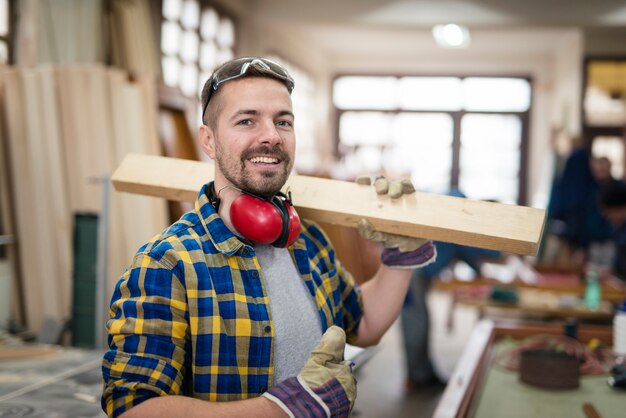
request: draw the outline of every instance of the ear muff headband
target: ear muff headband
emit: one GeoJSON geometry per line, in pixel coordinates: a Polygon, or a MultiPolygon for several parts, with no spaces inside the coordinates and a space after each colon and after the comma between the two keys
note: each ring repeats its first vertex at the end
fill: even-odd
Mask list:
{"type": "MultiPolygon", "coordinates": [[[[266,199],[243,190],[241,195],[234,200],[230,208],[230,219],[235,228],[245,239],[256,243],[269,244],[279,248],[289,247],[299,236],[301,225],[299,217],[291,204],[291,198],[280,191],[270,200],[266,199]]],[[[219,210],[220,201],[215,192],[213,183],[208,191],[208,198],[215,209],[219,210]]]]}
{"type": "Polygon", "coordinates": [[[287,246],[289,236],[290,226],[290,219],[287,207],[289,205],[289,201],[286,195],[280,192],[272,198],[271,202],[280,214],[282,221],[282,228],[281,233],[277,240],[272,243],[272,245],[278,248],[283,248],[287,246]]]}

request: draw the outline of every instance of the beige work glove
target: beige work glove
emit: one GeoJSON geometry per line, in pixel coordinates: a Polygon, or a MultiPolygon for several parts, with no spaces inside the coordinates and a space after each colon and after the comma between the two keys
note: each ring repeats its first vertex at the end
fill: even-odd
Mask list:
{"type": "MultiPolygon", "coordinates": [[[[431,240],[387,233],[376,230],[374,226],[366,219],[361,219],[356,227],[363,238],[374,241],[380,242],[384,247],[381,255],[381,262],[389,267],[400,268],[414,268],[421,267],[435,260],[436,256],[436,248],[431,240]]],[[[392,199],[400,198],[402,195],[414,193],[415,189],[410,179],[404,179],[399,182],[389,182],[385,177],[378,177],[373,183],[376,193],[379,195],[389,194],[392,199]]],[[[355,180],[358,184],[369,185],[372,183],[370,177],[366,176],[361,176],[355,180]]]]}
{"type": "Polygon", "coordinates": [[[269,390],[262,395],[277,404],[290,417],[303,418],[334,417],[347,417],[352,409],[356,396],[356,381],[353,375],[350,362],[342,361],[346,342],[345,332],[340,327],[331,326],[323,335],[319,345],[312,352],[309,359],[298,376],[289,378],[269,390]]]}

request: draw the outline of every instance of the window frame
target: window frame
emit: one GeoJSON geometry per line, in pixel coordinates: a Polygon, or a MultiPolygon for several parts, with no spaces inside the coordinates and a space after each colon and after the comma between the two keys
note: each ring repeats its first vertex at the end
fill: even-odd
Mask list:
{"type": "Polygon", "coordinates": [[[338,159],[342,157],[340,150],[339,128],[341,115],[345,112],[382,112],[396,115],[402,113],[441,113],[450,115],[453,122],[452,160],[450,178],[450,187],[458,187],[459,183],[460,171],[461,125],[462,118],[466,115],[473,114],[498,115],[511,115],[519,117],[521,122],[520,159],[520,166],[517,205],[527,205],[529,139],[530,119],[533,103],[532,78],[525,75],[516,75],[461,74],[418,74],[412,73],[406,74],[350,73],[339,73],[334,76],[331,83],[332,87],[338,78],[351,76],[364,77],[454,77],[462,79],[475,77],[486,78],[513,78],[526,80],[529,84],[531,89],[531,95],[528,109],[522,112],[508,111],[470,111],[464,110],[454,111],[435,109],[412,110],[399,108],[391,109],[358,109],[348,108],[340,109],[332,103],[334,116],[332,129],[334,134],[333,156],[338,159]]]}

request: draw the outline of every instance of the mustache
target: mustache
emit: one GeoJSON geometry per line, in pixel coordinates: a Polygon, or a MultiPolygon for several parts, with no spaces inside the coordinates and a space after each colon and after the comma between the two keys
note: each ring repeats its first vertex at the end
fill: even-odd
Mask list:
{"type": "Polygon", "coordinates": [[[257,147],[248,149],[244,151],[241,155],[242,162],[256,155],[261,154],[278,158],[280,162],[281,161],[288,163],[290,162],[290,158],[288,154],[281,148],[277,145],[272,147],[267,145],[262,145],[257,147]]]}

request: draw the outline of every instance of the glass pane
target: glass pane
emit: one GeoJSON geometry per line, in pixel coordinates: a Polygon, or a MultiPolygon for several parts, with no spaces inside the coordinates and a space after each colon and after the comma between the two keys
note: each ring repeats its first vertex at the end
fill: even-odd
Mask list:
{"type": "Polygon", "coordinates": [[[6,43],[2,41],[0,41],[0,63],[4,64],[8,64],[8,48],[6,43]]]}
{"type": "Polygon", "coordinates": [[[183,33],[181,47],[180,55],[184,63],[196,63],[198,59],[198,53],[199,43],[198,34],[194,31],[187,31],[183,33]]]}
{"type": "Polygon", "coordinates": [[[626,122],[626,104],[622,96],[612,97],[610,92],[606,91],[594,86],[590,86],[586,89],[584,102],[585,116],[585,120],[587,124],[595,126],[623,126],[626,122]]]}
{"type": "Polygon", "coordinates": [[[202,39],[207,41],[216,38],[219,24],[219,17],[217,13],[214,9],[210,8],[205,8],[202,13],[200,30],[202,39]]]}
{"type": "Polygon", "coordinates": [[[220,20],[220,22],[217,37],[218,44],[225,48],[230,48],[234,45],[235,39],[234,25],[230,19],[224,18],[220,20]]]}
{"type": "Polygon", "coordinates": [[[386,155],[385,164],[386,171],[399,175],[410,175],[417,189],[425,191],[444,193],[448,191],[450,184],[450,175],[452,163],[453,120],[450,115],[441,113],[428,113],[424,114],[403,113],[396,115],[393,121],[393,146],[386,155]]]}
{"type": "Polygon", "coordinates": [[[485,200],[493,199],[505,203],[517,203],[518,198],[521,151],[521,121],[519,117],[508,115],[465,115],[461,122],[461,138],[459,188],[470,198],[485,200]]]}
{"type": "Polygon", "coordinates": [[[510,111],[521,112],[526,111],[530,108],[531,92],[530,84],[527,80],[515,78],[489,78],[471,77],[463,80],[464,105],[466,110],[475,111],[510,111]]]}
{"type": "Polygon", "coordinates": [[[196,66],[192,64],[188,64],[183,66],[180,75],[180,79],[179,83],[181,91],[185,96],[192,97],[198,97],[199,94],[197,90],[198,70],[196,66]]]}
{"type": "Polygon", "coordinates": [[[200,12],[200,8],[197,0],[185,0],[183,4],[181,18],[180,18],[182,25],[185,29],[197,29],[199,26],[200,12]]]}
{"type": "Polygon", "coordinates": [[[462,87],[460,78],[450,77],[404,77],[399,80],[398,91],[400,98],[400,107],[404,109],[419,110],[460,110],[462,105],[462,87]]]}
{"type": "Polygon", "coordinates": [[[0,36],[6,36],[8,33],[8,1],[6,0],[0,0],[0,36]]]}
{"type": "Polygon", "coordinates": [[[375,173],[381,171],[382,163],[382,156],[380,148],[376,147],[368,147],[366,146],[357,148],[346,153],[346,154],[343,160],[344,165],[349,173],[375,173]]]}
{"type": "Polygon", "coordinates": [[[163,9],[160,11],[163,13],[163,17],[169,20],[178,20],[180,17],[180,10],[182,5],[180,0],[163,0],[163,9]]]}
{"type": "Polygon", "coordinates": [[[179,85],[180,63],[177,57],[162,57],[162,63],[163,79],[165,84],[172,87],[176,87],[179,85]]]}
{"type": "Polygon", "coordinates": [[[510,204],[516,204],[518,200],[518,188],[519,184],[517,178],[496,178],[492,176],[478,176],[474,177],[463,177],[459,179],[459,188],[465,193],[468,198],[479,200],[490,200],[510,204]]]}
{"type": "Polygon", "coordinates": [[[217,60],[217,64],[220,65],[234,58],[234,54],[232,50],[228,48],[226,49],[220,49],[218,52],[217,60]]]}
{"type": "Polygon", "coordinates": [[[175,55],[179,52],[180,44],[181,30],[178,24],[174,22],[168,22],[166,21],[162,23],[161,36],[161,48],[163,53],[167,55],[175,55]]]}
{"type": "Polygon", "coordinates": [[[336,107],[343,109],[376,109],[380,110],[393,109],[397,108],[396,91],[397,78],[393,77],[373,77],[347,76],[336,79],[333,86],[333,101],[336,107]]]}
{"type": "Polygon", "coordinates": [[[393,115],[380,112],[345,112],[340,116],[339,127],[339,140],[341,145],[348,146],[371,145],[382,145],[390,143],[392,138],[392,131],[393,115]]]}
{"type": "Polygon", "coordinates": [[[463,117],[461,127],[461,140],[462,146],[466,146],[470,148],[483,149],[487,152],[494,149],[501,150],[509,150],[517,152],[521,145],[521,120],[518,116],[510,115],[492,115],[468,114],[463,117]]]}
{"type": "Polygon", "coordinates": [[[211,71],[216,67],[217,63],[218,50],[217,45],[212,41],[207,42],[203,42],[201,46],[200,53],[200,58],[199,65],[202,70],[211,71]]]}
{"type": "Polygon", "coordinates": [[[595,59],[587,63],[587,81],[585,106],[585,110],[588,115],[587,119],[594,125],[618,125],[623,126],[626,122],[626,105],[624,98],[626,95],[626,61],[622,60],[603,60],[595,59]]]}

